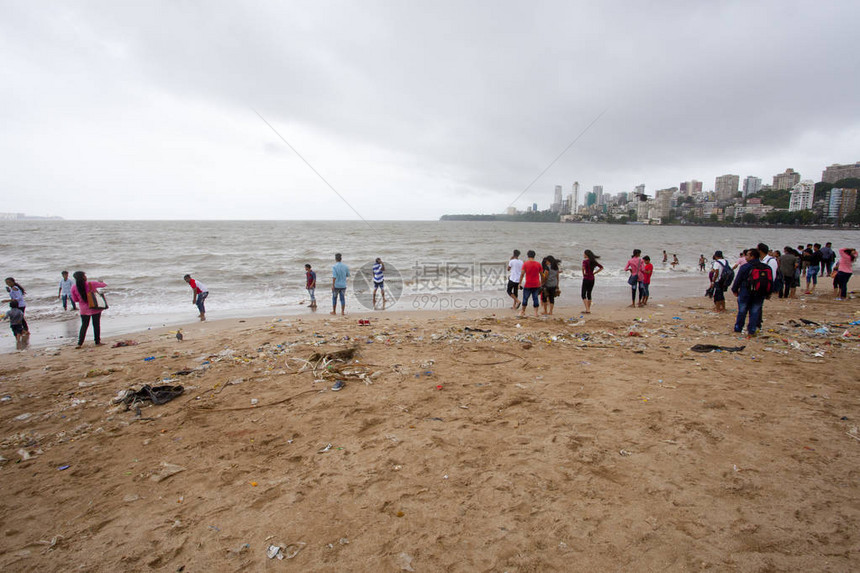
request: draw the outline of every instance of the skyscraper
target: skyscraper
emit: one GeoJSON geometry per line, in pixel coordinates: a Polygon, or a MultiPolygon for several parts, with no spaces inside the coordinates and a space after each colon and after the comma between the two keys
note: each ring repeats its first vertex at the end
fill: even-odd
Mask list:
{"type": "Polygon", "coordinates": [[[634,191],[636,195],[645,195],[645,184],[641,184],[636,186],[634,191]]]}
{"type": "Polygon", "coordinates": [[[787,168],[785,172],[773,176],[773,190],[789,190],[799,183],[801,175],[793,170],[792,168],[787,168]]]}
{"type": "Polygon", "coordinates": [[[555,213],[560,213],[562,206],[562,186],[556,184],[555,188],[553,201],[551,205],[551,211],[555,213]]]}
{"type": "Polygon", "coordinates": [[[575,214],[579,205],[579,197],[580,185],[578,181],[575,181],[572,186],[572,193],[571,193],[573,200],[571,206],[571,212],[575,214]]]}
{"type": "Polygon", "coordinates": [[[739,175],[734,175],[728,174],[717,177],[715,183],[715,192],[717,201],[727,201],[732,198],[738,193],[739,185],[739,175]]]}
{"type": "Polygon", "coordinates": [[[752,176],[748,176],[744,179],[743,186],[743,196],[746,197],[749,195],[757,193],[761,190],[762,186],[762,179],[752,176]]]}

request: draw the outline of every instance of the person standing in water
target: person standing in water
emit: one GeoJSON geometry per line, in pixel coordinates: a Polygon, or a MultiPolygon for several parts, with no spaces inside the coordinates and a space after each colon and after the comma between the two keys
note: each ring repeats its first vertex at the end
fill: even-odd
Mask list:
{"type": "Polygon", "coordinates": [[[192,303],[198,307],[200,321],[205,321],[205,313],[206,311],[204,302],[208,296],[209,292],[206,286],[204,285],[198,280],[193,279],[189,274],[184,275],[184,280],[189,284],[192,289],[193,293],[192,303]]]}
{"type": "Polygon", "coordinates": [[[75,284],[69,277],[69,272],[65,270],[61,272],[62,279],[59,283],[58,294],[58,299],[61,299],[64,310],[68,310],[68,303],[71,302],[72,310],[77,310],[76,303],[71,298],[71,287],[75,284]]]}

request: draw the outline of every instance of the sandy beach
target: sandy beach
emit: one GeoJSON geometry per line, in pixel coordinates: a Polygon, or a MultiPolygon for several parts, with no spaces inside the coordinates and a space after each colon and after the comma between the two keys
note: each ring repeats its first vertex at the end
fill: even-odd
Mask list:
{"type": "MultiPolygon", "coordinates": [[[[858,371],[860,300],[835,302],[824,287],[818,295],[766,302],[763,335],[750,341],[731,333],[735,313],[713,314],[708,298],[689,298],[639,309],[597,306],[590,316],[568,307],[547,319],[521,318],[511,311],[353,313],[224,320],[185,325],[181,342],[169,328],[104,339],[106,346],[76,350],[70,345],[0,355],[0,473],[2,477],[0,567],[5,571],[533,571],[851,571],[859,568],[857,523],[860,518],[858,371]],[[113,403],[123,391],[147,385],[183,385],[184,394],[163,405],[113,403]],[[698,343],[745,349],[702,353],[690,349],[698,343]],[[347,383],[341,392],[329,391],[336,379],[347,383]],[[132,339],[137,345],[112,348],[118,341],[132,339]]],[[[112,334],[106,314],[102,333],[112,334]]]]}

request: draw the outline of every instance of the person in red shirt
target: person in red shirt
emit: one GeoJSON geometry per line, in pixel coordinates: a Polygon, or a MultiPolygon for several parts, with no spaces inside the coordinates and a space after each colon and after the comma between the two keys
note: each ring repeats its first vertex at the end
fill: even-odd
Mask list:
{"type": "Polygon", "coordinates": [[[646,305],[650,295],[649,290],[651,279],[653,272],[653,265],[650,261],[650,257],[646,255],[642,260],[644,264],[642,266],[640,275],[641,279],[640,285],[640,292],[639,307],[642,307],[646,305]]]}
{"type": "Polygon", "coordinates": [[[541,277],[542,267],[540,263],[534,260],[536,255],[535,250],[528,250],[527,255],[528,259],[522,264],[522,271],[520,279],[520,284],[523,288],[523,292],[522,309],[519,315],[524,316],[528,305],[529,296],[533,299],[534,313],[536,318],[538,315],[538,308],[539,304],[538,295],[541,288],[541,277]]]}
{"type": "Polygon", "coordinates": [[[205,306],[204,302],[208,295],[209,294],[208,289],[205,285],[198,280],[193,279],[188,273],[182,278],[189,284],[192,289],[193,295],[192,303],[198,307],[200,321],[205,321],[205,306]]]}

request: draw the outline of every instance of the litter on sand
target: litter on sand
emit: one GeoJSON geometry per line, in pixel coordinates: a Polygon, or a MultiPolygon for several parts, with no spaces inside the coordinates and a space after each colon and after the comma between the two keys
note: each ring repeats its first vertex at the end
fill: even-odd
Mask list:
{"type": "Polygon", "coordinates": [[[744,350],[745,346],[732,347],[715,345],[711,344],[695,344],[690,350],[701,353],[705,353],[718,351],[733,352],[739,352],[744,350]]]}

